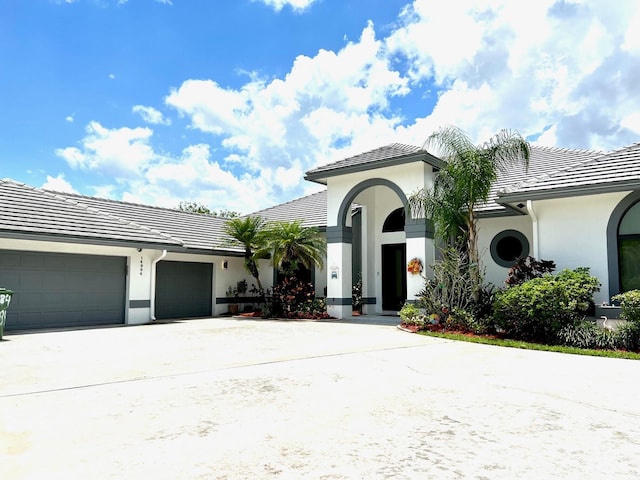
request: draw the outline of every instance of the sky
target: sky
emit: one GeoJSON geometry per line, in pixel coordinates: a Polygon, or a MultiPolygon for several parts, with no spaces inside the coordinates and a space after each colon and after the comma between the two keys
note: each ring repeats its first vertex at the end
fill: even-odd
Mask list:
{"type": "Polygon", "coordinates": [[[567,148],[613,150],[640,141],[640,5],[640,0],[535,0],[214,0],[0,0],[0,175],[35,187],[173,208],[181,202],[196,202],[216,211],[225,210],[248,213],[318,191],[321,186],[304,180],[304,173],[316,167],[395,142],[421,146],[430,133],[447,124],[462,128],[478,144],[504,128],[516,130],[534,144],[567,148]]]}

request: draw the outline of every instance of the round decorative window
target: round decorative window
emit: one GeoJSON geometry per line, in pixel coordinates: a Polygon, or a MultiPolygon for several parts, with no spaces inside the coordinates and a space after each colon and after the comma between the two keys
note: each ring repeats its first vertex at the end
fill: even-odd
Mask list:
{"type": "Polygon", "coordinates": [[[527,239],[521,232],[514,230],[505,230],[496,235],[491,242],[490,249],[491,257],[498,265],[509,268],[513,266],[517,258],[525,257],[529,255],[529,243],[527,239]]]}

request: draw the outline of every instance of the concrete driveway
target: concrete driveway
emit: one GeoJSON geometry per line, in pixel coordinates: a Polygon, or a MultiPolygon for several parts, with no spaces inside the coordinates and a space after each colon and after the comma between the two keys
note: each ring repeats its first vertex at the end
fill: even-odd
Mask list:
{"type": "Polygon", "coordinates": [[[403,479],[640,478],[640,362],[515,350],[428,338],[399,331],[392,325],[368,324],[366,318],[353,323],[210,319],[143,326],[9,335],[0,344],[0,479],[403,479]]]}

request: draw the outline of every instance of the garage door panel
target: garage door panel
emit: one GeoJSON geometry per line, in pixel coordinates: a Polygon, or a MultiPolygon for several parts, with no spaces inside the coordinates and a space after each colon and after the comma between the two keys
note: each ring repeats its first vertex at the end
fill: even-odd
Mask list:
{"type": "Polygon", "coordinates": [[[212,283],[213,267],[211,263],[161,261],[157,264],[156,275],[156,291],[155,312],[156,318],[162,319],[200,317],[210,316],[212,312],[212,283]]]}
{"type": "Polygon", "coordinates": [[[4,269],[5,268],[19,267],[21,263],[21,256],[17,253],[14,254],[10,253],[0,257],[0,267],[4,269]]]}
{"type": "Polygon", "coordinates": [[[0,251],[0,285],[16,291],[7,314],[6,330],[99,325],[124,323],[126,284],[125,270],[127,258],[121,257],[52,253],[4,251],[0,251]]]}

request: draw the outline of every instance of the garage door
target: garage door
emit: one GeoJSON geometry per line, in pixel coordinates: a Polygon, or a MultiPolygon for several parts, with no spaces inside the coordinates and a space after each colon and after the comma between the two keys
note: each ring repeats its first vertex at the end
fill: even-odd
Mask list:
{"type": "Polygon", "coordinates": [[[14,290],[15,293],[7,313],[6,330],[12,330],[103,325],[124,323],[126,276],[126,257],[120,257],[14,251],[0,250],[0,286],[14,290]]]}
{"type": "Polygon", "coordinates": [[[156,274],[155,315],[157,319],[167,319],[212,316],[212,279],[213,267],[211,263],[161,261],[157,263],[156,274]]]}

